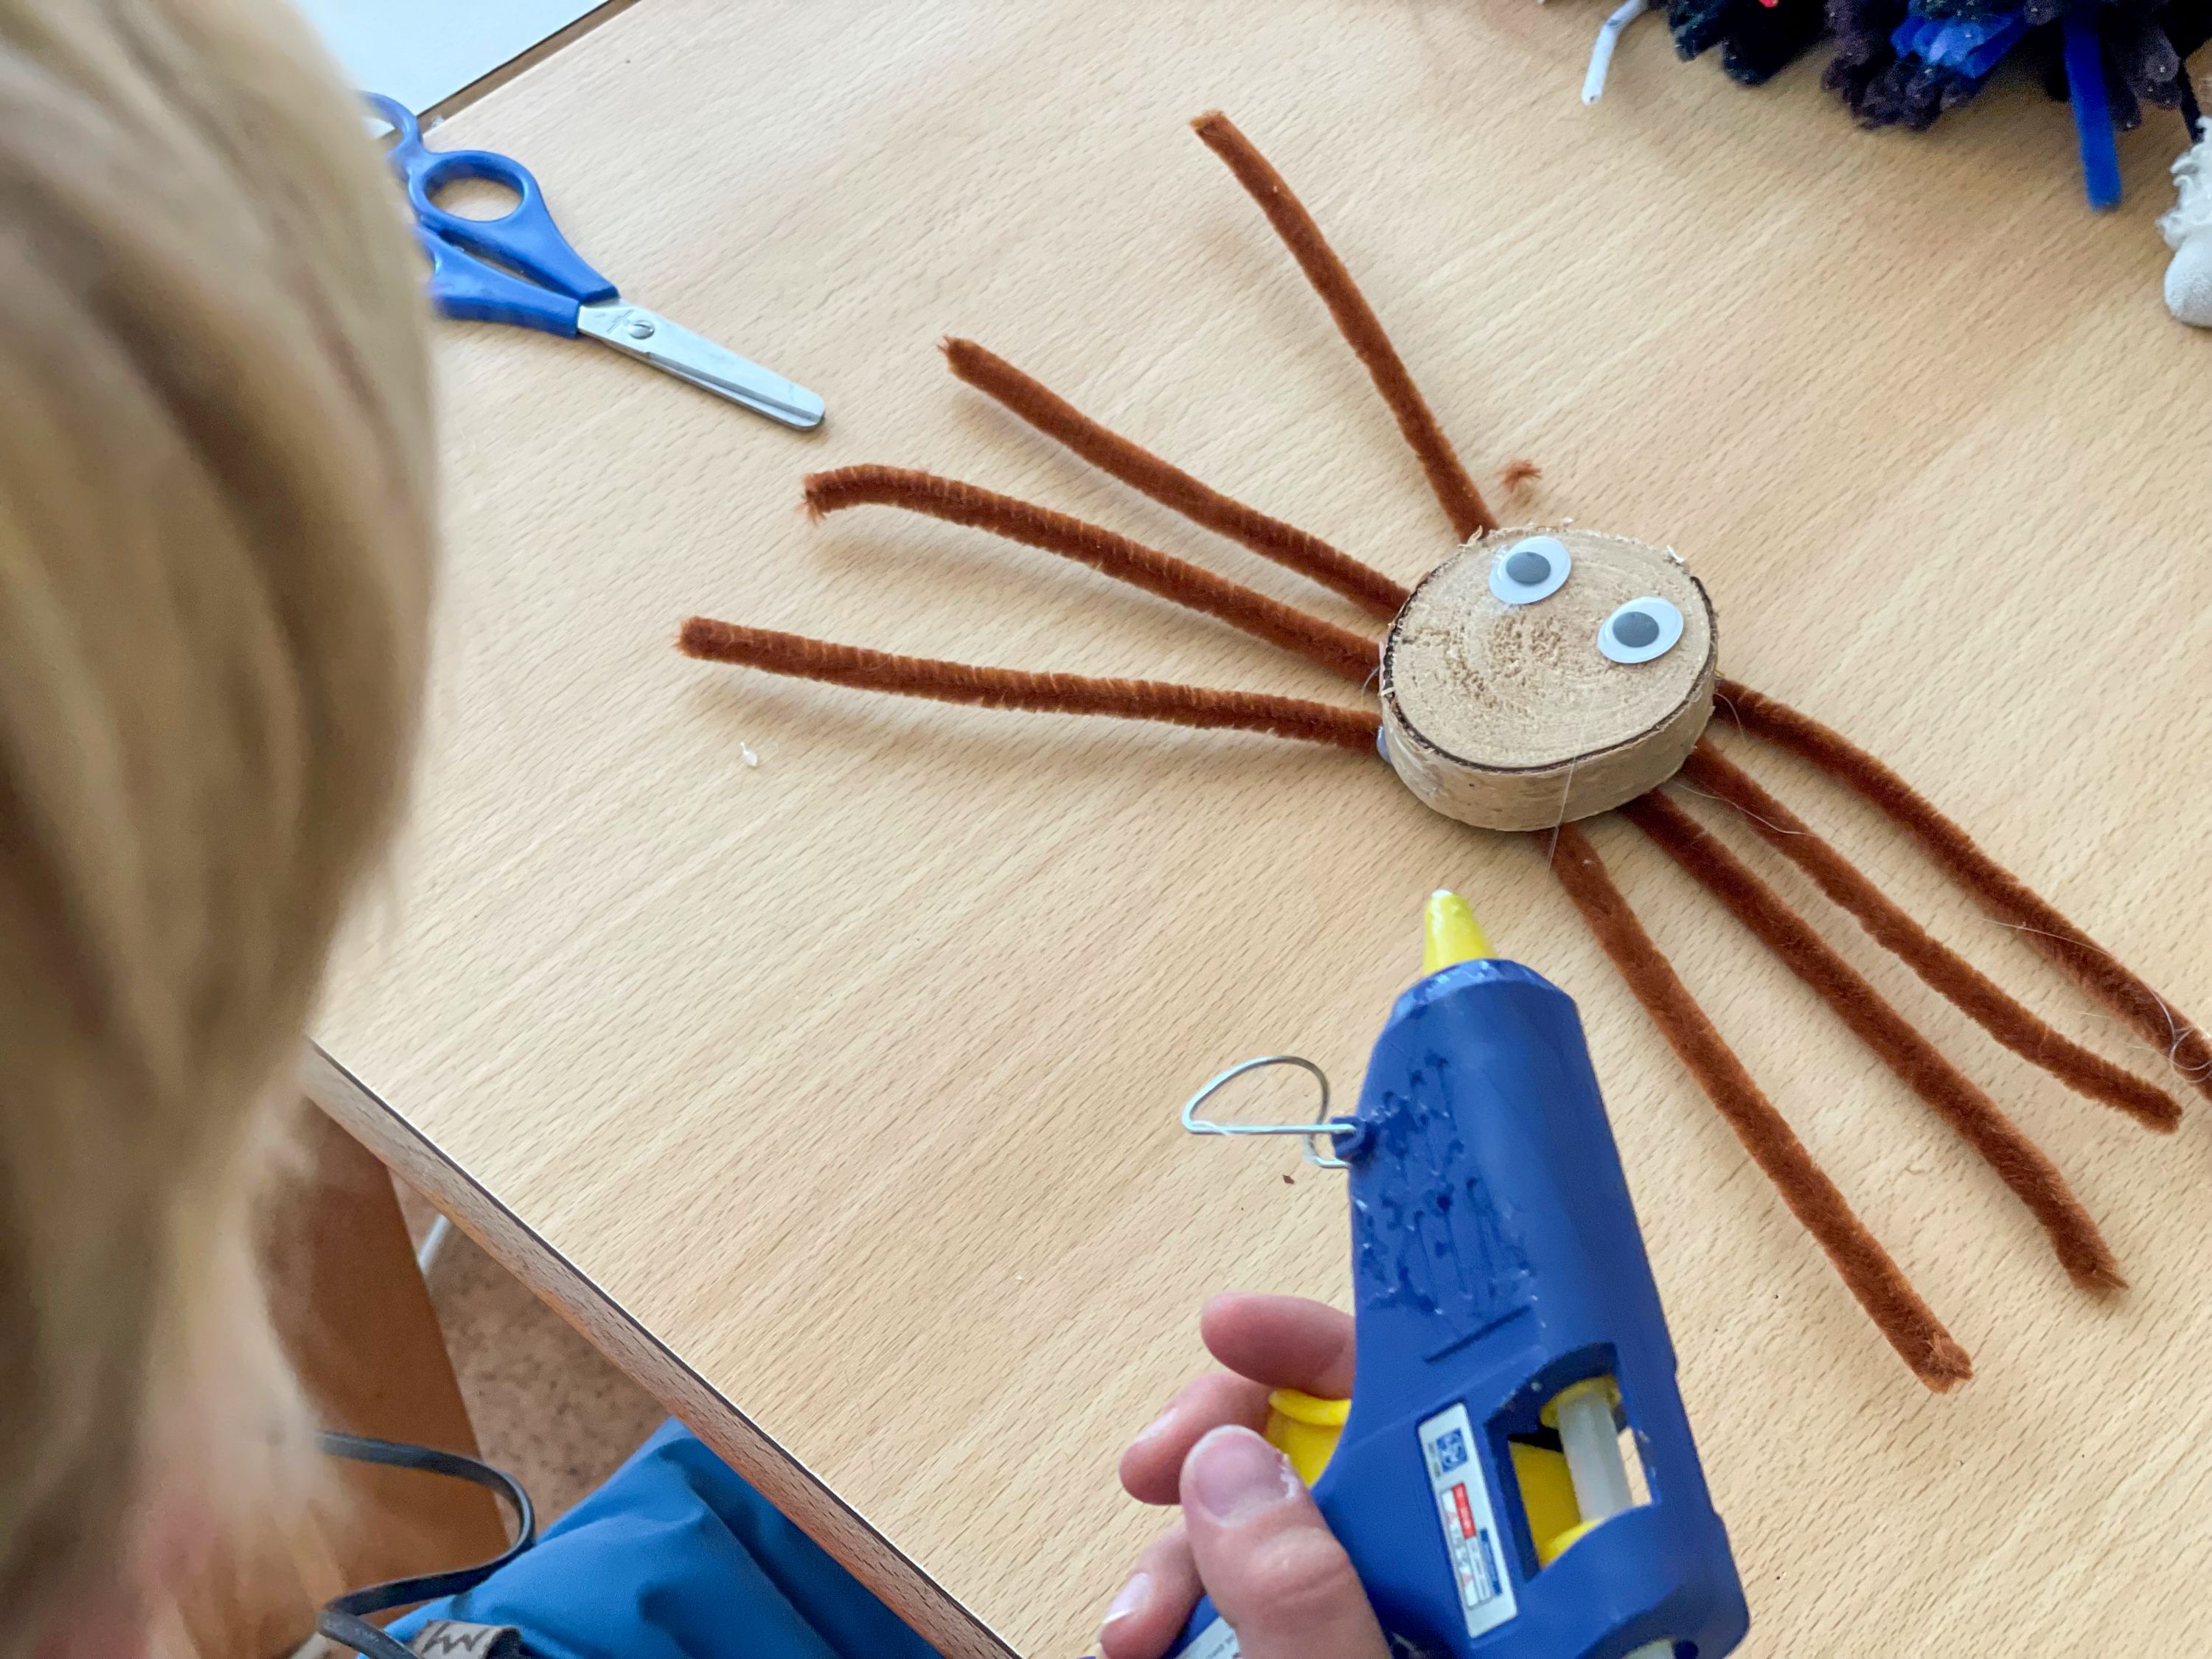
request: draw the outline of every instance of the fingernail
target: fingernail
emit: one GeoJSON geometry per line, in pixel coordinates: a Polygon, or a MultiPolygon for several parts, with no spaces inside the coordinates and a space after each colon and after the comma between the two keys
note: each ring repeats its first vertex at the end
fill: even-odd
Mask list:
{"type": "Polygon", "coordinates": [[[1176,1414],[1171,1407],[1159,1414],[1134,1436],[1134,1443],[1139,1443],[1148,1442],[1160,1435],[1169,1425],[1176,1414]]]}
{"type": "Polygon", "coordinates": [[[1115,1596],[1108,1609],[1101,1626],[1101,1635],[1118,1621],[1139,1611],[1147,1601],[1152,1592],[1152,1582],[1148,1572],[1139,1571],[1132,1576],[1115,1596]]]}
{"type": "Polygon", "coordinates": [[[1243,1427],[1226,1426],[1212,1430],[1194,1448],[1185,1468],[1194,1499],[1201,1509],[1216,1522],[1234,1525],[1247,1521],[1291,1498],[1297,1489],[1285,1459],[1257,1434],[1243,1427]]]}

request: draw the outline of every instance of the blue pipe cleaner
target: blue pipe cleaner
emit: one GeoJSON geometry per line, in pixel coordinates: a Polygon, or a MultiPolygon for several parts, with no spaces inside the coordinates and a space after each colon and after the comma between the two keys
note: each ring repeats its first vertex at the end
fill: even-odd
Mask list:
{"type": "Polygon", "coordinates": [[[2106,88],[2102,49],[2092,5],[2075,5],[2063,18],[2063,60],[2087,198],[2093,209],[2107,211],[2118,204],[2122,193],[2116,137],[2106,88]]]}

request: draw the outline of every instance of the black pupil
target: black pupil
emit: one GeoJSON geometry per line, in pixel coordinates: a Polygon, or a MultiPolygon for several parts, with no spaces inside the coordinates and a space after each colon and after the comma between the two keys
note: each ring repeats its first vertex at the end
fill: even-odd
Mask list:
{"type": "Polygon", "coordinates": [[[1552,570],[1551,561],[1541,553],[1531,550],[1522,550],[1512,554],[1506,562],[1506,574],[1516,584],[1524,586],[1538,586],[1548,580],[1552,570]]]}
{"type": "Polygon", "coordinates": [[[1613,633],[1617,641],[1625,647],[1636,650],[1649,646],[1657,639],[1661,630],[1657,620],[1644,611],[1624,611],[1613,619],[1613,633]]]}

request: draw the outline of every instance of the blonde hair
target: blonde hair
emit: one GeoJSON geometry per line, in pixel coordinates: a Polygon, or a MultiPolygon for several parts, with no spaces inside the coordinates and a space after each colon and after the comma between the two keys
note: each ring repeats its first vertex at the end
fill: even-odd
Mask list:
{"type": "Polygon", "coordinates": [[[0,1659],[28,1652],[64,1590],[122,1557],[126,1508],[146,1480],[152,1413],[212,1351],[266,1349],[265,1331],[210,1337],[210,1310],[244,1298],[250,1202],[334,927],[388,826],[404,775],[419,687],[433,524],[420,270],[355,105],[295,17],[259,0],[0,0],[0,1659]]]}

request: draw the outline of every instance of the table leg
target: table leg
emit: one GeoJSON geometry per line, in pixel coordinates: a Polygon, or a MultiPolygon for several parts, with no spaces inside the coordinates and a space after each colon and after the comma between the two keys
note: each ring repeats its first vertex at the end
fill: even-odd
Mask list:
{"type": "MultiPolygon", "coordinates": [[[[286,1351],[324,1426],[475,1455],[477,1443],[387,1170],[368,1150],[317,1109],[303,1110],[296,1189],[278,1202],[266,1237],[273,1319],[286,1351]]],[[[472,1486],[412,1472],[332,1464],[330,1486],[309,1516],[275,1516],[267,1539],[242,1540],[229,1553],[232,1571],[208,1573],[182,1616],[197,1652],[254,1658],[288,1651],[311,1633],[315,1607],[333,1594],[385,1579],[460,1566],[495,1555],[506,1544],[506,1522],[490,1494],[472,1486]]]]}

